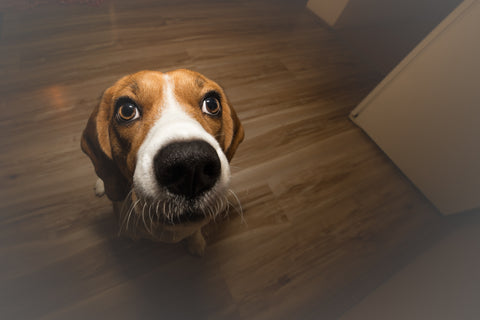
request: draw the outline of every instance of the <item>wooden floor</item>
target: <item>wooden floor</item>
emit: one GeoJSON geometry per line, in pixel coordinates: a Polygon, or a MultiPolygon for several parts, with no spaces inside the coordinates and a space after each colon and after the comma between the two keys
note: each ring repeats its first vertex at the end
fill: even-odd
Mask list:
{"type": "Polygon", "coordinates": [[[0,319],[336,319],[413,258],[448,232],[451,227],[366,136],[346,116],[381,79],[355,59],[330,30],[305,8],[305,1],[214,1],[109,1],[97,6],[81,4],[60,4],[56,1],[5,1],[0,4],[0,130],[0,319]],[[233,187],[241,201],[245,223],[234,209],[228,219],[206,228],[209,245],[203,259],[189,256],[182,245],[169,245],[118,238],[110,201],[93,195],[95,177],[90,161],[80,150],[80,136],[88,116],[103,90],[120,76],[143,69],[166,70],[192,68],[223,84],[244,125],[247,135],[233,162],[233,187]]]}

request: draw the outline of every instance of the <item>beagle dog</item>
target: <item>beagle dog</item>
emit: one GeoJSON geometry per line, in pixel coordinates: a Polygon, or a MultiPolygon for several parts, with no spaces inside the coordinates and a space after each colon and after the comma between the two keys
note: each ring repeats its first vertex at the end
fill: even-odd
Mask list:
{"type": "Polygon", "coordinates": [[[143,71],[123,77],[105,91],[98,106],[93,111],[82,134],[81,147],[91,160],[98,178],[95,191],[100,197],[104,192],[113,203],[114,211],[118,218],[121,232],[133,238],[148,238],[159,241],[174,243],[186,239],[189,251],[194,254],[202,255],[206,244],[200,229],[228,207],[230,172],[229,164],[244,136],[244,129],[221,87],[197,72],[182,69],[164,73],[153,71],[143,71]]]}

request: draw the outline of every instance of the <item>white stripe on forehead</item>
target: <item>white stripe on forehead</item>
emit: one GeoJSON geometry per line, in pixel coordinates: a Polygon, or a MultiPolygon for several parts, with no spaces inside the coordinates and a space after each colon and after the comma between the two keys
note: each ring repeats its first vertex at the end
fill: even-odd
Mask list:
{"type": "Polygon", "coordinates": [[[175,107],[182,111],[183,111],[183,109],[175,97],[174,91],[175,89],[175,84],[172,78],[167,74],[163,74],[164,82],[164,84],[162,92],[162,108],[158,108],[162,113],[166,111],[165,109],[169,108],[170,107],[175,107]]]}
{"type": "Polygon", "coordinates": [[[166,139],[165,143],[180,140],[188,140],[203,137],[204,128],[187,112],[186,106],[182,106],[175,97],[175,84],[172,78],[168,75],[164,73],[164,83],[161,108],[157,108],[160,110],[160,117],[150,131],[150,132],[154,131],[155,135],[157,135],[157,131],[161,130],[165,137],[171,137],[171,139],[166,139]]]}
{"type": "Polygon", "coordinates": [[[202,140],[207,142],[217,151],[221,164],[221,177],[217,183],[226,186],[230,178],[230,171],[227,159],[216,139],[207,132],[195,118],[190,115],[186,106],[182,106],[175,97],[175,84],[173,79],[168,75],[164,73],[164,85],[162,91],[162,97],[161,106],[156,110],[159,110],[155,124],[151,127],[146,137],[138,151],[136,168],[134,175],[134,188],[146,195],[154,197],[159,194],[160,190],[156,181],[153,163],[153,159],[160,149],[173,141],[202,140]]]}

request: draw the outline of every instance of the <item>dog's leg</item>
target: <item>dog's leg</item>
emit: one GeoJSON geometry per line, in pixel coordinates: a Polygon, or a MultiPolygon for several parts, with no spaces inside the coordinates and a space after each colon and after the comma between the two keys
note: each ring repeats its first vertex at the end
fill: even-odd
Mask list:
{"type": "Polygon", "coordinates": [[[206,246],[206,242],[202,234],[201,229],[197,230],[194,234],[187,238],[187,248],[189,252],[193,255],[199,256],[203,256],[205,251],[206,246]]]}
{"type": "Polygon", "coordinates": [[[105,194],[104,181],[99,178],[98,178],[95,184],[94,190],[97,197],[101,197],[105,194]]]}

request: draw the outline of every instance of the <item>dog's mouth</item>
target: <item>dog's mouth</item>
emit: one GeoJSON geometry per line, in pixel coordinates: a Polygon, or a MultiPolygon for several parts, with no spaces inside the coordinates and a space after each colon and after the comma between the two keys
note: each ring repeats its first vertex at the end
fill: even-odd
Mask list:
{"type": "Polygon", "coordinates": [[[169,225],[172,226],[180,224],[185,224],[199,222],[203,220],[208,219],[207,218],[204,213],[196,211],[189,211],[173,218],[169,219],[162,215],[160,215],[157,221],[165,225],[169,225]]]}
{"type": "Polygon", "coordinates": [[[125,231],[128,233],[140,229],[144,229],[151,233],[162,226],[179,227],[201,223],[202,221],[213,220],[222,212],[224,212],[228,206],[227,192],[220,191],[213,189],[195,198],[188,198],[176,195],[166,192],[156,198],[151,198],[133,190],[123,206],[119,219],[121,232],[125,231]]]}

